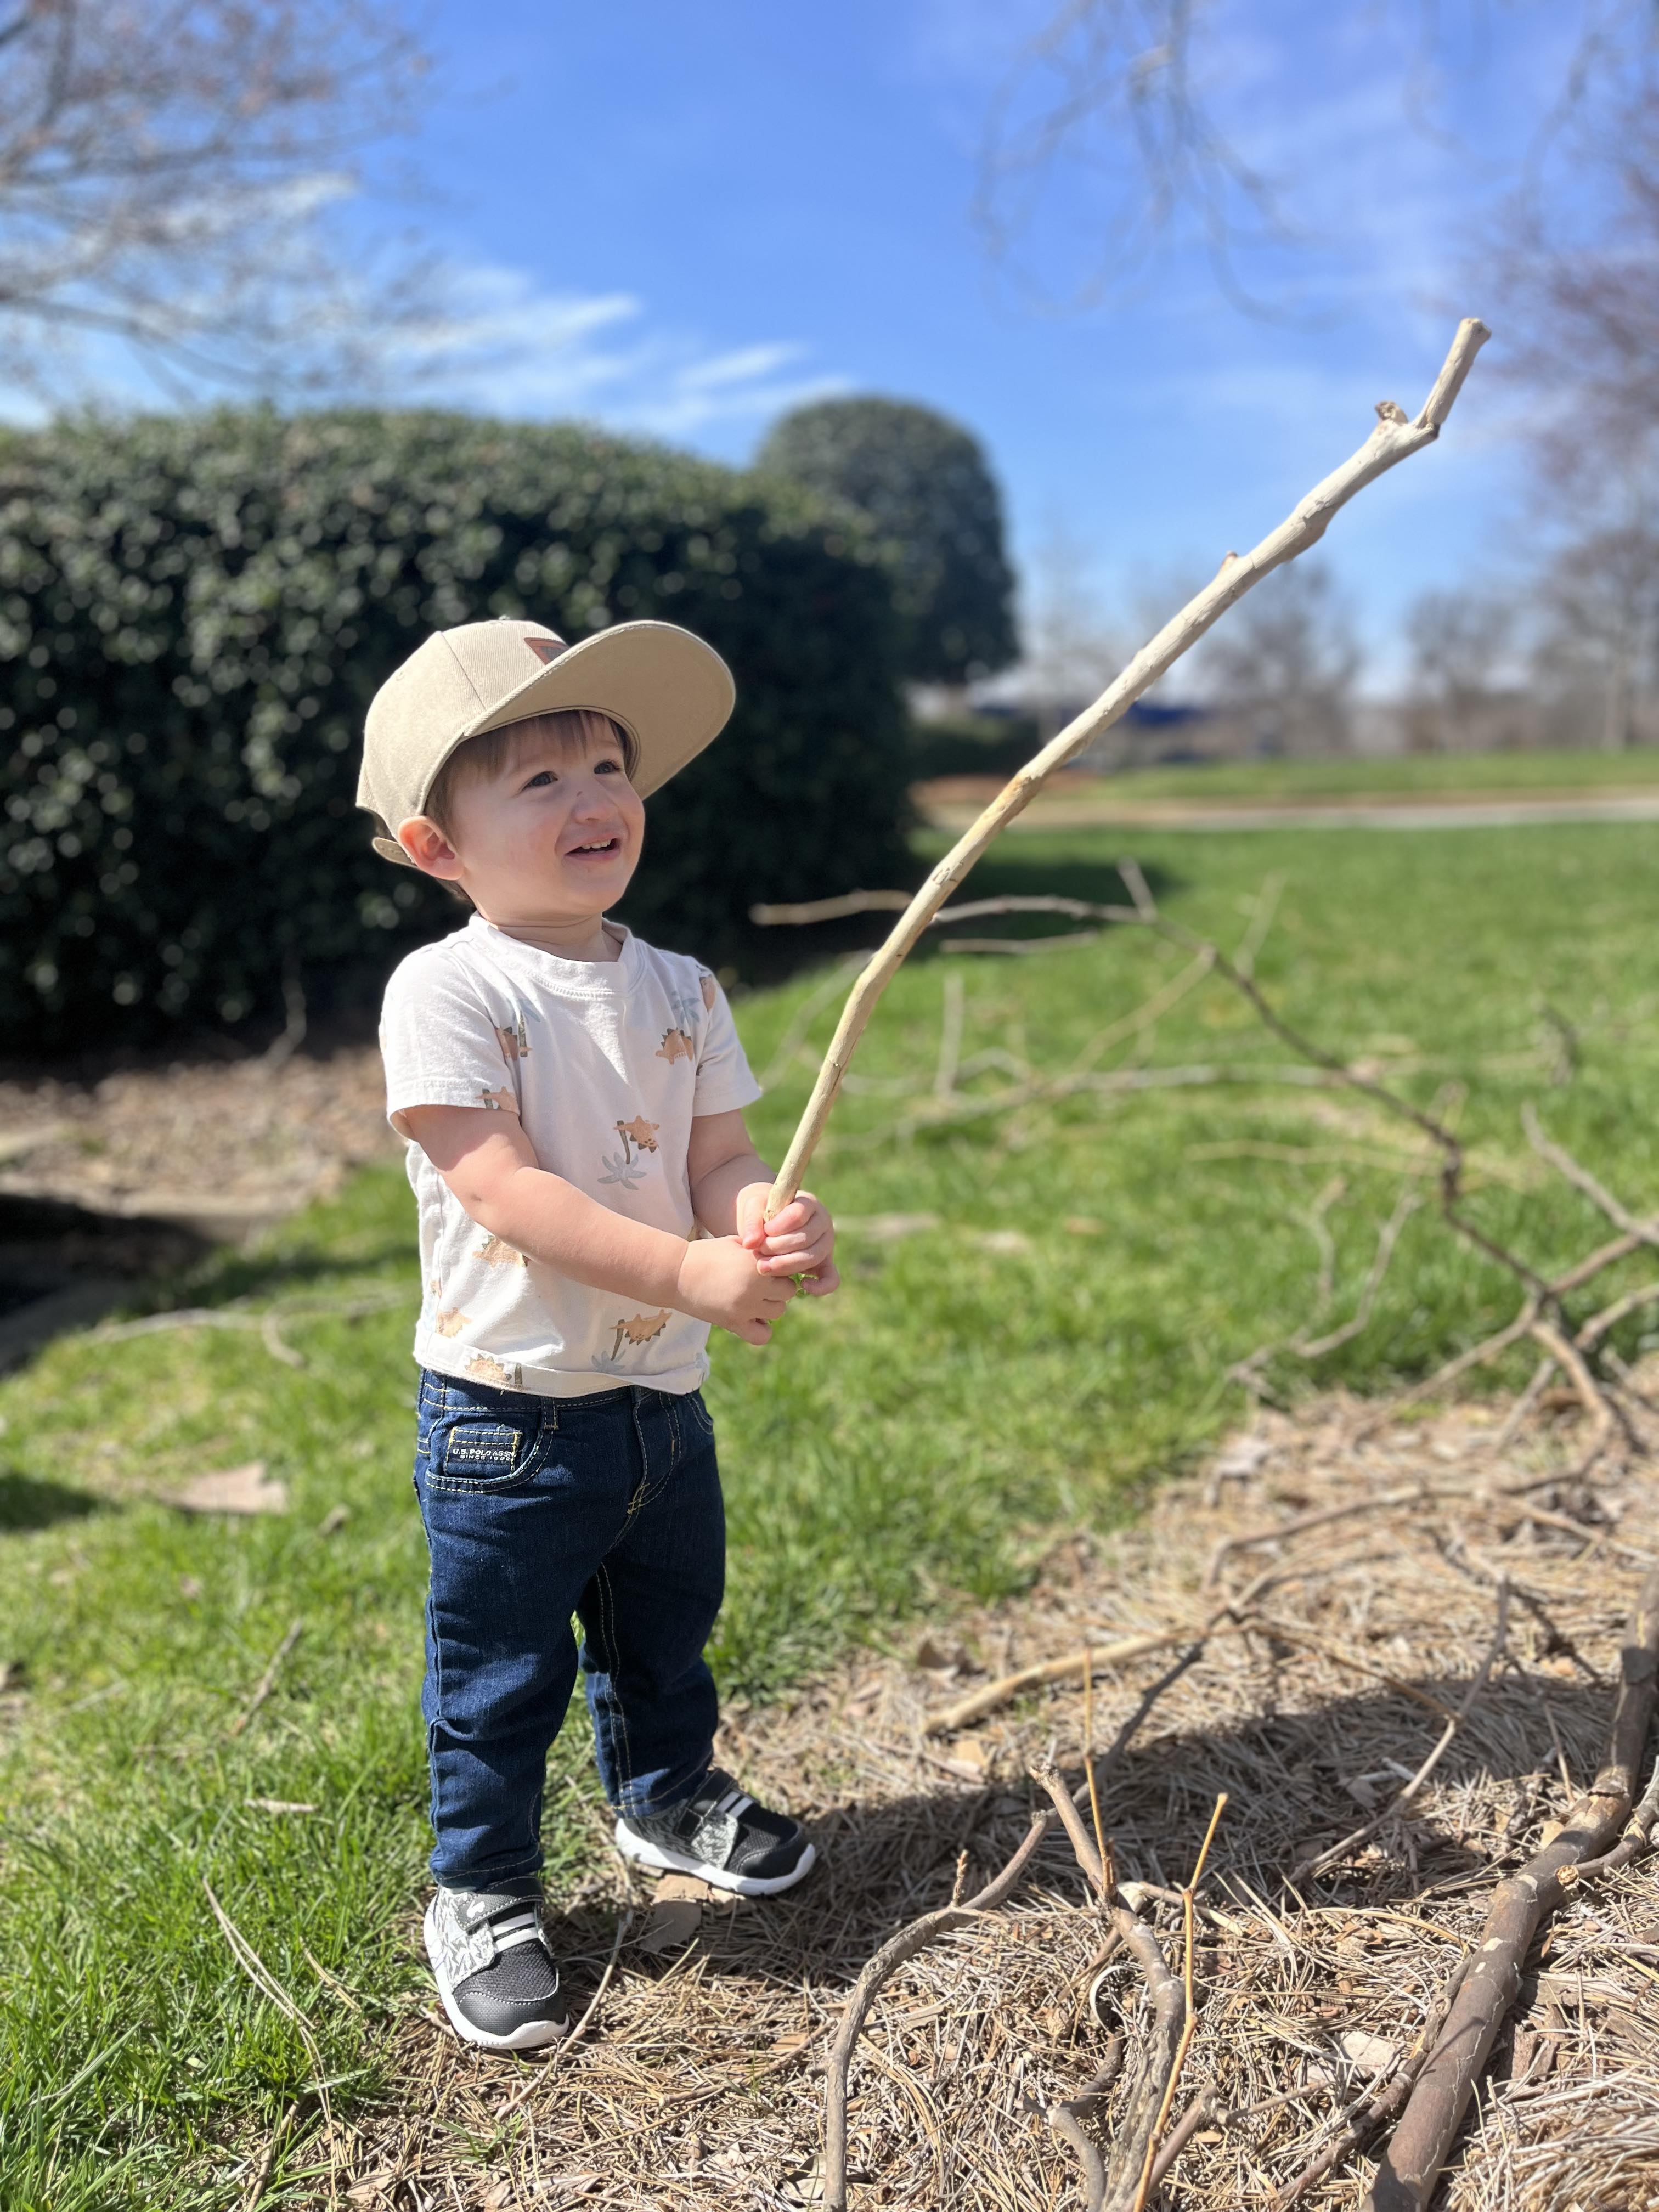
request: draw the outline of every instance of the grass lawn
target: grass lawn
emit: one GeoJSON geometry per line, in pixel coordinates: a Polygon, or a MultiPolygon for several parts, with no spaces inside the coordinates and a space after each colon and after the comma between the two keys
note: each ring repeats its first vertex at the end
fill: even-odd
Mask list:
{"type": "Polygon", "coordinates": [[[1499,793],[1583,795],[1649,788],[1659,784],[1659,746],[1619,752],[1583,750],[1241,761],[1130,769],[1102,781],[1103,799],[1188,800],[1196,805],[1235,799],[1262,802],[1399,797],[1480,796],[1499,793]]]}
{"type": "MultiPolygon", "coordinates": [[[[309,2021],[337,2106],[376,2096],[390,2022],[426,1996],[411,1939],[427,1844],[417,1692],[424,1558],[410,1484],[413,1217],[399,1171],[385,1168],[245,1254],[220,1255],[187,1287],[190,1304],[398,1296],[386,1311],[289,1324],[304,1369],[280,1364],[252,1330],[183,1329],[112,1345],[68,1339],[0,1385],[0,1744],[7,1813],[0,1839],[0,2201],[12,2212],[234,2203],[248,2147],[303,2099],[266,2202],[310,2202],[316,2068],[299,2033],[238,1968],[208,1905],[204,1881],[309,2021]],[[261,1457],[289,1489],[286,1515],[240,1521],[185,1517],[158,1499],[189,1474],[261,1457]],[[233,1734],[269,1658],[296,1620],[304,1629],[257,1717],[233,1734]]],[[[1133,931],[1022,959],[919,959],[889,994],[811,1180],[845,1217],[846,1292],[793,1310],[765,1354],[720,1340],[711,1386],[731,1503],[732,1578],[716,1656],[727,1695],[774,1694],[850,1638],[902,1638],[908,1615],[1018,1587],[1048,1531],[1131,1511],[1138,1488],[1206,1446],[1240,1409],[1228,1364],[1308,1317],[1319,1258],[1308,1212],[1321,1199],[1335,1241],[1337,1313],[1346,1312],[1400,1186],[1394,1131],[1352,1096],[1241,1085],[1031,1107],[904,1143],[884,1133],[933,1073],[947,977],[965,985],[964,1055],[995,1051],[1056,1070],[1179,968],[1181,957],[1133,931]],[[873,1218],[930,1214],[937,1225],[884,1242],[873,1218]]],[[[1482,1216],[1547,1263],[1595,1241],[1590,1209],[1536,1172],[1516,1121],[1522,1100],[1633,1204],[1657,1202],[1659,829],[1595,826],[1404,835],[1313,831],[1141,838],[1137,854],[1174,916],[1236,940],[1266,872],[1286,879],[1259,972],[1283,1008],[1344,1052],[1411,1058],[1414,1096],[1461,1081],[1482,1216]],[[1577,1033],[1577,1075],[1553,1084],[1553,1029],[1545,1003],[1577,1033]]],[[[1313,1378],[1374,1390],[1425,1368],[1509,1313],[1508,1281],[1452,1243],[1424,1210],[1411,1220],[1370,1328],[1313,1378]]],[[[974,889],[1115,894],[1110,839],[1030,833],[981,866],[974,889]]],[[[1162,1022],[1146,1057],[1165,1065],[1282,1057],[1213,982],[1162,1022]]],[[[546,1823],[555,1887],[579,1881],[602,1834],[580,1720],[557,1748],[546,1823]]],[[[744,1000],[738,1015],[757,1070],[769,1065],[816,979],[744,1000]]],[[[754,1117],[776,1158],[811,1077],[792,1063],[754,1117]]]]}

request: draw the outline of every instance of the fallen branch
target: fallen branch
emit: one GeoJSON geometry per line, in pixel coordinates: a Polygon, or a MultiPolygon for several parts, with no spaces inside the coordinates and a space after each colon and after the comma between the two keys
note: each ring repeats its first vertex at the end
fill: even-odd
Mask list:
{"type": "Polygon", "coordinates": [[[1217,1086],[1231,1084],[1303,1089],[1340,1088],[1340,1079],[1324,1071],[1275,1063],[1253,1063],[1246,1061],[1163,1067],[1120,1069],[1103,1073],[1077,1068],[1056,1075],[1036,1077],[986,1097],[962,1098],[959,1094],[936,1103],[924,1103],[921,1110],[886,1127],[846,1141],[849,1150],[868,1150],[892,1141],[908,1141],[924,1130],[957,1127],[1034,1103],[1053,1102],[1085,1093],[1104,1097],[1135,1095],[1158,1091],[1217,1086]]]}
{"type": "Polygon", "coordinates": [[[1644,1244],[1659,1247],[1659,1227],[1639,1220],[1569,1152],[1544,1132],[1530,1101],[1522,1108],[1522,1123],[1534,1150],[1602,1212],[1615,1227],[1644,1244]]]}
{"type": "Polygon", "coordinates": [[[1058,949],[1074,949],[1098,943],[1100,932],[1090,931],[1050,933],[1042,937],[1022,938],[1006,937],[950,939],[943,941],[939,948],[941,954],[1006,955],[1026,955],[1047,953],[1058,949]]]}
{"type": "Polygon", "coordinates": [[[988,1683],[927,1719],[924,1733],[932,1737],[951,1734],[1031,1688],[1051,1683],[1083,1679],[1087,1670],[1118,1665],[1189,1640],[1201,1640],[1216,1632],[1243,1601],[1237,1600],[1218,1608],[1206,1622],[1142,1632],[1112,1643],[1091,1646],[1052,1660],[1033,1663],[988,1683]]]}
{"type": "Polygon", "coordinates": [[[1328,2142],[1273,2197],[1272,2212],[1285,2212],[1349,2154],[1371,2138],[1404,2105],[1439,2036],[1455,1995],[1468,1971],[1467,1958],[1455,1969],[1441,1999],[1424,2023],[1413,2045],[1390,2076],[1380,2087],[1374,2087],[1328,2142]]]}
{"type": "Polygon", "coordinates": [[[1288,518],[1246,556],[1227,555],[1217,576],[1168,623],[1097,700],[1068,724],[1021,769],[933,869],[855,983],[767,1203],[769,1218],[793,1199],[871,1014],[890,979],[949,896],[1009,821],[1019,814],[1052,775],[1105,732],[1260,579],[1319,541],[1336,512],[1378,477],[1437,438],[1480,349],[1490,334],[1481,322],[1469,318],[1461,323],[1433,390],[1415,420],[1392,401],[1379,404],[1379,422],[1362,448],[1309,493],[1288,518]]]}
{"type": "Polygon", "coordinates": [[[1043,2114],[1050,2127],[1075,2152],[1082,2168],[1084,2187],[1079,2212],[1099,2212],[1107,2186],[1107,2172],[1098,2148],[1079,2123],[1113,2085],[1122,2068],[1125,2046],[1122,2036],[1114,2036],[1109,2043],[1106,2059],[1096,2075],[1075,2098],[1049,2105],[1043,2114]]]}
{"type": "Polygon", "coordinates": [[[85,1333],[88,1340],[101,1343],[125,1341],[177,1329],[204,1328],[245,1329],[258,1333],[269,1352],[286,1364],[302,1368],[307,1362],[279,1334],[283,1323],[325,1318],[356,1319],[406,1304],[405,1292],[391,1291],[346,1299],[297,1301],[289,1305],[252,1311],[241,1306],[176,1309],[121,1322],[105,1322],[85,1333]]]}
{"type": "Polygon", "coordinates": [[[1000,1905],[1013,1892],[1036,1850],[1052,1831],[1056,1816],[1051,1812],[1036,1815],[1022,1842],[998,1875],[971,1898],[923,1916],[891,1937],[866,1963],[848,1999],[827,2063],[825,2094],[825,2130],[823,2195],[823,2212],[846,2212],[848,2083],[853,2050],[878,1992],[895,1971],[939,1938],[1000,1905]]]}
{"type": "Polygon", "coordinates": [[[1339,1505],[1305,1510],[1290,1516],[1273,1526],[1220,1539],[1213,1547],[1206,1568],[1203,1588],[1214,1589],[1226,1560],[1236,1552],[1247,1550],[1339,1522],[1408,1506],[1424,1504],[1443,1498],[1468,1496],[1466,1490],[1419,1482],[1339,1505]]]}
{"type": "MultiPolygon", "coordinates": [[[[1114,2130],[1112,2165],[1105,2172],[1100,2195],[1092,2201],[1101,2212],[1142,2212],[1159,2129],[1166,2117],[1190,2036],[1190,1941],[1186,1984],[1171,1972],[1153,1929],[1120,1897],[1109,1869],[1103,1866],[1072,1795],[1051,1762],[1032,1767],[1032,1776],[1050,1797],[1055,1814],[1066,1829],[1083,1870],[1107,1910],[1108,1926],[1116,1942],[1133,1958],[1146,1984],[1152,2013],[1151,2034],[1114,2130]]],[[[1191,1936],[1190,1907],[1186,1925],[1191,1936]]]]}
{"type": "Polygon", "coordinates": [[[1607,1759],[1588,1791],[1570,1809],[1565,1828],[1516,1875],[1498,1883],[1474,1960],[1378,2169],[1363,2212],[1422,2212],[1437,2182],[1490,2051],[1519,1990],[1524,1960],[1540,1925],[1578,1878],[1580,1868],[1597,1862],[1631,1818],[1637,1782],[1659,1685],[1659,1570],[1642,1588],[1621,1658],[1621,1680],[1610,1725],[1607,1759]]]}

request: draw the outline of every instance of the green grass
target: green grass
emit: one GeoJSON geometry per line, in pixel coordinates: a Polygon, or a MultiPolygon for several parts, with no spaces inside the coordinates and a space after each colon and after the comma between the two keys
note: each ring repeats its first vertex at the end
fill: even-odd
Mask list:
{"type": "Polygon", "coordinates": [[[1620,752],[1571,750],[1468,754],[1430,754],[1384,757],[1339,757],[1226,762],[1130,769],[1102,781],[1102,799],[1184,799],[1197,804],[1234,799],[1267,802],[1310,799],[1527,794],[1592,795],[1602,792],[1647,789],[1659,784],[1659,746],[1620,752]]]}
{"type": "MultiPolygon", "coordinates": [[[[1,1701],[6,1812],[0,1855],[0,2199],[16,2212],[230,2205],[238,2160],[315,2077],[301,2039],[238,1969],[207,1905],[204,1881],[311,2021],[338,2103],[384,2094],[390,2027],[423,1990],[413,1936],[428,1838],[417,1694],[424,1556],[410,1486],[413,1220],[401,1172],[388,1165],[246,1254],[221,1255],[188,1288],[192,1303],[398,1294],[386,1312],[291,1323],[305,1369],[280,1365],[252,1332],[198,1328],[114,1344],[64,1340],[0,1386],[0,1656],[24,1671],[1,1701]],[[259,1457],[289,1486],[289,1513],[258,1520],[187,1519],[155,1499],[189,1474],[259,1457]],[[294,1620],[306,1624],[267,1703],[242,1735],[229,1729],[294,1620]],[[271,1815],[251,1797],[316,1804],[313,1815],[271,1815]]],[[[854,1638],[901,1640],[915,1610],[1018,1589],[1057,1525],[1110,1522],[1235,1416],[1228,1364],[1307,1316],[1317,1258],[1305,1215],[1334,1175],[1340,1312],[1352,1300],[1399,1177],[1366,1158],[1389,1133],[1349,1097],[1237,1086],[1033,1108],[906,1144],[883,1136],[903,1103],[879,1087],[848,1095],[811,1179],[842,1215],[932,1212],[939,1225],[894,1243],[849,1228],[843,1295],[794,1309],[765,1354],[720,1340],[711,1387],[731,1504],[731,1585],[716,1659],[727,1694],[771,1694],[854,1638]]],[[[1232,941],[1266,872],[1287,878],[1260,973],[1286,1012],[1346,1052],[1415,1053],[1414,1096],[1462,1080],[1483,1218],[1544,1263],[1585,1249],[1597,1227],[1583,1201],[1537,1176],[1516,1122],[1522,1099],[1633,1203],[1659,1198],[1655,915],[1659,829],[1600,827],[1394,835],[1308,832],[1139,838],[1137,852],[1172,915],[1232,941]],[[1537,1053],[1546,1000],[1578,1031],[1577,1078],[1552,1088],[1537,1053]]],[[[897,978],[856,1071],[878,1087],[931,1080],[946,976],[963,977],[969,1054],[997,1048],[1056,1068],[1180,964],[1144,934],[1118,930],[1091,947],[1015,960],[921,958],[897,978]]],[[[1508,1314],[1506,1280],[1453,1243],[1424,1212],[1412,1220],[1370,1328],[1313,1378],[1374,1391],[1427,1366],[1508,1314]]],[[[997,848],[974,889],[1114,895],[1114,839],[1035,832],[997,848]]],[[[554,1884],[568,1890],[592,1861],[594,1790],[579,1717],[556,1749],[547,1824],[554,1884]]],[[[1153,1056],[1166,1064],[1279,1055],[1213,983],[1161,1024],[1153,1056]]],[[[755,1065],[766,1066],[813,977],[739,1005],[755,1065]]],[[[778,1157],[811,1079],[797,1066],[754,1115],[763,1146],[778,1157]]],[[[269,2201],[306,2203],[309,2102],[269,2201]]]]}

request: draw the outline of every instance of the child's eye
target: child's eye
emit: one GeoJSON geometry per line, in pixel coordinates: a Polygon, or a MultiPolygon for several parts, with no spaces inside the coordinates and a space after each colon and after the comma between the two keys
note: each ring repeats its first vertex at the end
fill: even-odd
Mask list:
{"type": "Polygon", "coordinates": [[[622,774],[622,763],[614,758],[604,758],[595,763],[595,774],[622,774]]]}
{"type": "Polygon", "coordinates": [[[551,786],[557,780],[551,771],[543,770],[532,776],[523,788],[527,790],[541,787],[551,786]]]}

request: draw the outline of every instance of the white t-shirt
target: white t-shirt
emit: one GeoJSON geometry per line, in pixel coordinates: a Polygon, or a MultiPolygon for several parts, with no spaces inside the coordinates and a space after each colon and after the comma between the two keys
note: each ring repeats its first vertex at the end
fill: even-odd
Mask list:
{"type": "MultiPolygon", "coordinates": [[[[467,1106],[517,1115],[540,1165],[618,1213],[686,1238],[695,1232],[687,1163],[692,1118],[743,1107],[761,1096],[716,979],[691,957],[655,949],[626,932],[615,963],[569,962],[508,936],[476,915],[459,933],[409,955],[392,975],[385,996],[380,1031],[391,1124],[405,1137],[404,1110],[424,1104],[467,1106]]],[[[546,1395],[578,1396],[635,1382],[675,1395],[696,1391],[708,1374],[708,1323],[580,1285],[521,1255],[471,1220],[417,1143],[410,1141],[406,1169],[418,1203],[423,1301],[413,1350],[422,1366],[468,1379],[546,1395]]]]}

